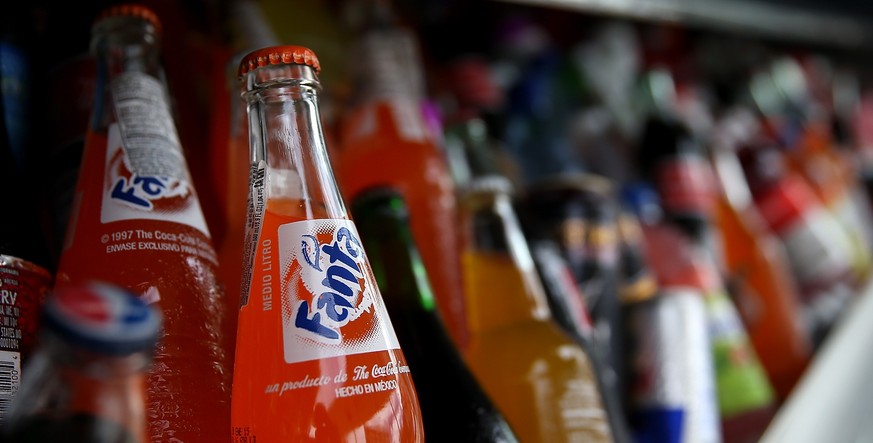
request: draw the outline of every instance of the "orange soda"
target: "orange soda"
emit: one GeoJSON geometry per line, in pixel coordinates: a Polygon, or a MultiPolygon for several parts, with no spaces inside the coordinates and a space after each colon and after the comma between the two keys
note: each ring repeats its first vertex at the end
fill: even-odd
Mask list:
{"type": "Polygon", "coordinates": [[[243,285],[249,288],[241,303],[235,359],[232,410],[232,442],[423,442],[422,421],[413,382],[358,235],[337,190],[327,156],[317,103],[319,63],[313,51],[297,46],[279,46],[253,52],[244,58],[239,71],[245,82],[251,137],[251,174],[243,285]]]}
{"type": "Polygon", "coordinates": [[[185,441],[220,441],[225,437],[229,419],[229,362],[222,344],[223,293],[216,277],[218,263],[182,151],[167,101],[158,59],[159,24],[153,12],[137,5],[123,5],[108,9],[94,25],[92,46],[97,53],[98,67],[96,105],[88,132],[68,230],[56,280],[59,288],[99,279],[130,289],[161,308],[165,319],[164,337],[156,351],[155,362],[147,380],[149,435],[152,442],[185,441]]]}
{"type": "Polygon", "coordinates": [[[458,257],[455,189],[442,152],[425,123],[422,112],[421,93],[414,87],[418,60],[408,60],[408,52],[413,52],[411,38],[405,31],[391,28],[372,31],[361,37],[362,47],[358,50],[363,64],[360,75],[365,99],[350,111],[342,123],[340,134],[341,147],[336,158],[337,172],[343,195],[350,200],[372,186],[390,186],[398,190],[409,205],[412,232],[431,281],[438,308],[452,338],[463,347],[466,328],[458,257]]]}

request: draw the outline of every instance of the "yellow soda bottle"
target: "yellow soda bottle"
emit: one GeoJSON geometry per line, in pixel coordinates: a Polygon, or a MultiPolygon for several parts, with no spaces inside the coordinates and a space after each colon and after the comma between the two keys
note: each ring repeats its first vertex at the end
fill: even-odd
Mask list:
{"type": "Polygon", "coordinates": [[[464,238],[462,258],[470,340],[465,356],[477,380],[504,415],[521,441],[528,443],[586,442],[591,443],[612,442],[612,435],[602,403],[591,362],[583,349],[560,331],[552,321],[543,288],[510,201],[511,185],[504,177],[489,176],[473,180],[463,194],[461,221],[464,238]]]}

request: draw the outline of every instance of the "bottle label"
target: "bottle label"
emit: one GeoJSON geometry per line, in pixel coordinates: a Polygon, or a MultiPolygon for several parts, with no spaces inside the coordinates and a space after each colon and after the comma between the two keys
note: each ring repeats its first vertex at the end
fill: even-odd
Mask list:
{"type": "Polygon", "coordinates": [[[713,291],[706,298],[706,303],[710,337],[714,358],[720,412],[723,418],[767,407],[773,403],[773,393],[765,373],[748,339],[745,329],[733,304],[723,291],[713,291]]]}
{"type": "Polygon", "coordinates": [[[122,73],[112,81],[111,90],[117,121],[108,127],[104,195],[102,203],[101,220],[103,224],[117,221],[144,219],[170,221],[189,226],[201,231],[208,237],[209,233],[199,202],[189,178],[185,161],[161,83],[148,75],[136,72],[122,73]]]}
{"type": "Polygon", "coordinates": [[[710,214],[715,200],[715,183],[713,179],[713,172],[708,162],[702,158],[690,156],[682,156],[677,159],[665,162],[658,169],[657,179],[665,210],[673,213],[710,214]]]}
{"type": "Polygon", "coordinates": [[[290,363],[400,348],[391,326],[354,224],[350,220],[322,219],[300,221],[279,226],[278,234],[282,295],[283,342],[285,362],[290,363]]]}
{"type": "Polygon", "coordinates": [[[721,439],[712,355],[707,330],[706,308],[700,290],[688,287],[664,287],[658,297],[650,301],[633,305],[629,308],[627,324],[633,345],[631,398],[640,437],[651,437],[653,441],[669,441],[719,443],[721,439]]]}
{"type": "Polygon", "coordinates": [[[41,305],[51,287],[52,278],[50,273],[42,268],[24,260],[0,254],[0,420],[1,422],[10,404],[20,385],[21,377],[22,358],[27,358],[36,338],[37,326],[41,305]]]}
{"type": "Polygon", "coordinates": [[[756,204],[764,220],[774,232],[779,233],[787,229],[797,221],[809,209],[819,206],[815,195],[805,182],[797,177],[791,177],[777,184],[756,198],[756,204]]]}
{"type": "Polygon", "coordinates": [[[852,262],[851,257],[852,243],[845,232],[836,220],[823,207],[816,207],[809,210],[792,225],[779,233],[785,246],[791,268],[805,292],[807,287],[827,286],[829,282],[838,280],[850,272],[852,262]]]}

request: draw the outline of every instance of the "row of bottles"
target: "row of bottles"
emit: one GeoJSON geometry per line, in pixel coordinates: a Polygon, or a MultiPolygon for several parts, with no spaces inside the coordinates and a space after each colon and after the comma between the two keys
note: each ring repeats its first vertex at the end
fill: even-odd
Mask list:
{"type": "Polygon", "coordinates": [[[527,19],[509,23],[496,59],[468,55],[446,65],[444,92],[430,96],[416,37],[385,0],[354,3],[346,8],[354,40],[347,50],[351,78],[343,105],[314,52],[301,46],[282,46],[259,2],[240,0],[229,5],[239,39],[203,69],[212,89],[207,158],[193,157],[176,125],[184,108],[167,84],[160,52],[165,31],[155,12],[140,5],[118,5],[101,12],[91,30],[91,55],[63,68],[48,89],[75,89],[81,100],[65,111],[46,111],[62,130],[48,141],[50,179],[37,202],[14,190],[35,170],[26,113],[4,89],[0,174],[20,215],[1,218],[0,243],[4,337],[0,342],[0,431],[3,441],[39,441],[76,431],[101,441],[262,441],[689,442],[755,442],[868,278],[871,268],[870,199],[859,180],[860,148],[840,149],[863,138],[830,129],[849,124],[822,95],[831,83],[816,84],[815,69],[781,57],[732,91],[736,103],[716,106],[697,90],[708,85],[673,81],[677,66],[635,67],[627,27],[607,27],[567,58],[549,44],[544,32],[527,19]],[[120,409],[96,407],[94,393],[105,383],[120,409]],[[114,320],[137,327],[137,337],[92,322],[114,320]],[[138,294],[138,302],[107,286],[88,286],[95,280],[138,294]],[[32,355],[39,320],[47,332],[32,355]],[[164,317],[160,341],[156,339],[157,310],[164,317]],[[57,293],[38,313],[52,285],[57,293]],[[636,75],[643,87],[631,98],[636,75]],[[34,401],[47,395],[64,401],[34,401]]]}

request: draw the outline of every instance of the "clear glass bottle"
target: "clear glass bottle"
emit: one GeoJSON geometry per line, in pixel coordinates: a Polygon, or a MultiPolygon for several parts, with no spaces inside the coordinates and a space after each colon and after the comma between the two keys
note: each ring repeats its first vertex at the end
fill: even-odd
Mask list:
{"type": "Polygon", "coordinates": [[[146,432],[146,374],[159,336],[161,320],[159,313],[132,294],[115,287],[96,283],[83,286],[73,286],[59,291],[49,298],[44,309],[40,347],[25,369],[25,381],[0,432],[0,441],[21,443],[59,441],[75,443],[145,443],[149,441],[146,432]]]}
{"type": "Polygon", "coordinates": [[[311,50],[297,46],[278,46],[255,51],[244,58],[239,71],[245,84],[251,151],[251,174],[243,285],[249,289],[241,301],[234,372],[232,420],[234,442],[259,441],[388,441],[423,442],[422,420],[410,373],[389,319],[354,223],[350,220],[328,160],[318,106],[318,60],[311,50]]]}

